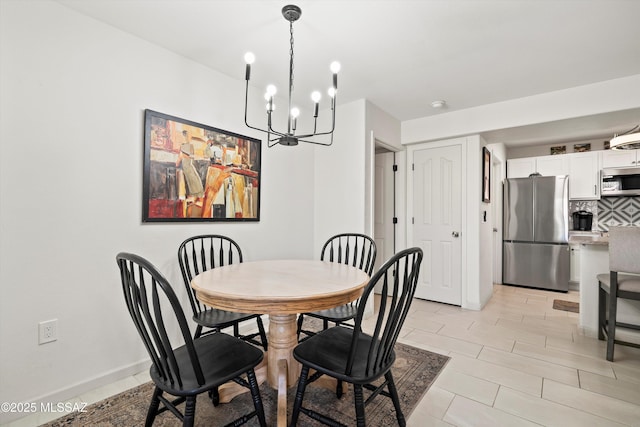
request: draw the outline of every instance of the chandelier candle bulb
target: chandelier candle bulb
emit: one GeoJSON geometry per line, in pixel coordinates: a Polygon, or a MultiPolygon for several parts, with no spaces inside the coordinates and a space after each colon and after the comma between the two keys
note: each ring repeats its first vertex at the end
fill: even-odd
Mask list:
{"type": "Polygon", "coordinates": [[[299,109],[294,107],[294,108],[291,109],[292,127],[292,128],[294,131],[296,130],[297,120],[298,115],[299,117],[300,111],[299,109]]]}
{"type": "Polygon", "coordinates": [[[331,63],[330,68],[333,74],[333,87],[336,91],[338,86],[337,83],[337,75],[340,70],[341,66],[339,62],[335,61],[331,63]]]}
{"type": "Polygon", "coordinates": [[[250,80],[251,66],[251,64],[255,61],[255,57],[253,53],[249,52],[247,53],[246,53],[244,58],[246,63],[246,69],[245,80],[248,81],[250,80]]]}
{"type": "Polygon", "coordinates": [[[311,95],[312,100],[314,103],[314,118],[318,118],[319,108],[319,101],[321,100],[321,96],[320,92],[316,91],[313,91],[311,95]]]}

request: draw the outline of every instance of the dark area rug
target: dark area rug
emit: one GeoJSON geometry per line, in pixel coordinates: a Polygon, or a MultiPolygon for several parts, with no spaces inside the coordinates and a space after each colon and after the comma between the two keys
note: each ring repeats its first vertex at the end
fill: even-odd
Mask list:
{"type": "Polygon", "coordinates": [[[553,309],[571,312],[575,313],[579,313],[579,303],[570,301],[554,299],[553,305],[553,309]]]}
{"type": "MultiPolygon", "coordinates": [[[[86,412],[68,415],[43,425],[47,427],[74,426],[110,427],[115,426],[143,426],[153,387],[153,383],[147,383],[86,407],[86,412]]],[[[397,343],[396,348],[397,357],[392,371],[397,386],[404,415],[408,417],[447,363],[449,357],[397,343]]],[[[206,393],[198,397],[196,408],[196,426],[222,426],[243,414],[251,411],[253,407],[249,392],[235,398],[230,403],[213,406],[206,393]]],[[[327,412],[346,425],[355,425],[355,414],[352,387],[338,401],[334,391],[310,385],[305,394],[305,404],[322,412],[327,412]]],[[[367,425],[383,427],[397,425],[392,402],[388,397],[378,396],[366,408],[367,425]]],[[[268,426],[276,426],[277,392],[264,383],[260,388],[266,415],[268,426]]],[[[165,412],[157,417],[153,427],[178,426],[182,424],[171,413],[165,412]]],[[[319,426],[320,424],[301,414],[298,426],[319,426]]],[[[296,387],[292,387],[289,391],[288,399],[289,407],[288,413],[290,417],[296,387]]],[[[253,418],[246,426],[258,426],[257,418],[253,418]]],[[[365,399],[369,394],[365,390],[365,399]]]]}

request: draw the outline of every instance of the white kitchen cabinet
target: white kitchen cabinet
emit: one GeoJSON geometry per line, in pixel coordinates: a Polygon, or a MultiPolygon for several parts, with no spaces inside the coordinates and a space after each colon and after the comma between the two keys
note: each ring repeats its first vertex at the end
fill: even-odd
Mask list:
{"type": "Polygon", "coordinates": [[[507,161],[507,178],[516,178],[527,177],[533,173],[539,173],[543,176],[551,176],[564,175],[568,174],[568,167],[566,155],[551,155],[549,156],[543,156],[523,158],[513,159],[507,161]]]}
{"type": "Polygon", "coordinates": [[[569,199],[592,200],[600,199],[599,168],[598,152],[585,152],[583,153],[575,153],[567,154],[569,169],[569,199]]]}
{"type": "Polygon", "coordinates": [[[527,177],[531,174],[536,172],[536,162],[535,157],[530,157],[528,158],[524,158],[512,159],[507,161],[507,178],[518,178],[527,177]]]}
{"type": "Polygon", "coordinates": [[[580,282],[580,245],[570,245],[570,282],[576,283],[576,284],[580,282]]]}
{"type": "Polygon", "coordinates": [[[536,157],[536,172],[540,173],[543,176],[550,176],[567,175],[569,171],[567,161],[567,155],[550,155],[546,156],[536,157]]]}
{"type": "Polygon", "coordinates": [[[640,150],[606,150],[602,152],[602,168],[630,167],[640,166],[640,150]]]}

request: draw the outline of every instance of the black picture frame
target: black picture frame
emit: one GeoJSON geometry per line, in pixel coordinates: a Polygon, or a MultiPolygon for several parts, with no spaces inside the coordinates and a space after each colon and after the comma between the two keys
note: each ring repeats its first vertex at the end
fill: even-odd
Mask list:
{"type": "Polygon", "coordinates": [[[482,202],[486,203],[490,203],[491,193],[491,154],[489,150],[485,147],[483,147],[483,151],[482,176],[482,202]]]}
{"type": "Polygon", "coordinates": [[[260,220],[261,178],[261,140],[147,109],[144,114],[144,149],[142,213],[142,222],[236,222],[260,220]]]}

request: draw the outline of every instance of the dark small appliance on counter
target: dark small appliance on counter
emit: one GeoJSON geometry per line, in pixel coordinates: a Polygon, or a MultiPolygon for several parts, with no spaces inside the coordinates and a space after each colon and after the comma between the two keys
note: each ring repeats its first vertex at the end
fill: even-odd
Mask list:
{"type": "Polygon", "coordinates": [[[573,230],[588,231],[592,231],[592,226],[593,214],[587,211],[581,210],[582,211],[577,211],[572,214],[573,226],[573,230]]]}

